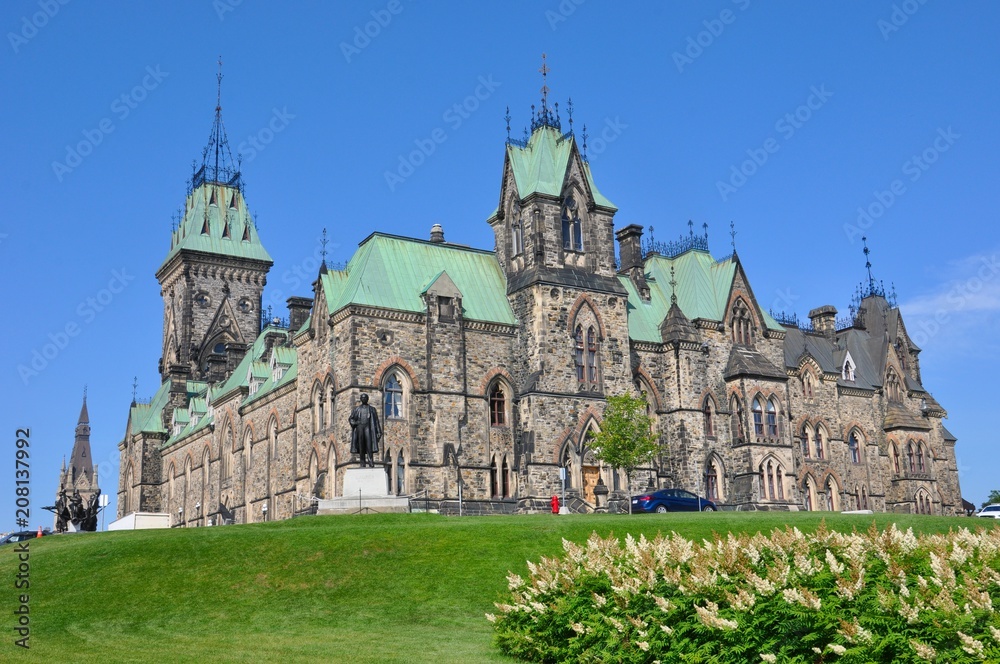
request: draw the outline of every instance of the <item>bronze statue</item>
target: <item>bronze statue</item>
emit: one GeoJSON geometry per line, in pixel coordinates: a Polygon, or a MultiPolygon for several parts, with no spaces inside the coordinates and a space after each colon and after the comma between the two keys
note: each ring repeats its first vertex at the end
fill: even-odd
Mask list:
{"type": "Polygon", "coordinates": [[[369,398],[367,394],[361,394],[361,404],[353,409],[349,419],[349,423],[351,427],[351,453],[360,455],[361,467],[374,467],[374,455],[379,452],[378,442],[382,437],[382,429],[378,417],[376,409],[368,404],[369,398]]]}

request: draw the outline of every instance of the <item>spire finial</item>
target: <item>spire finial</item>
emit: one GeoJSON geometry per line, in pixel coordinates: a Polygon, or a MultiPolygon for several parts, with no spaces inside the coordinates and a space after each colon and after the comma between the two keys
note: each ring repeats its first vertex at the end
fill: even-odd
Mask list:
{"type": "Polygon", "coordinates": [[[707,222],[704,222],[702,226],[704,234],[704,236],[707,241],[708,238],[708,226],[707,222]]]}
{"type": "Polygon", "coordinates": [[[327,248],[328,241],[327,234],[327,230],[324,226],[322,233],[322,238],[321,243],[322,247],[321,252],[322,259],[322,263],[325,268],[326,264],[327,248]]]}
{"type": "Polygon", "coordinates": [[[688,220],[689,232],[689,236],[693,237],[693,225],[694,225],[692,220],[688,220]]]}
{"type": "Polygon", "coordinates": [[[217,101],[216,112],[217,116],[221,115],[221,85],[223,77],[222,70],[222,66],[223,64],[221,54],[218,60],[217,87],[217,101]]]}
{"type": "Polygon", "coordinates": [[[222,59],[219,55],[217,78],[217,101],[213,126],[208,143],[203,152],[203,162],[200,170],[196,170],[192,176],[191,187],[192,189],[204,183],[215,183],[232,186],[241,189],[239,164],[234,162],[230,150],[221,114],[222,59]]]}
{"type": "Polygon", "coordinates": [[[573,116],[572,118],[573,110],[573,104],[571,96],[567,103],[568,118],[569,128],[569,133],[573,135],[573,116]]]}
{"type": "Polygon", "coordinates": [[[587,152],[587,142],[588,136],[586,124],[583,124],[583,131],[582,135],[583,141],[582,148],[583,146],[583,160],[589,163],[587,152]]]}
{"type": "Polygon", "coordinates": [[[544,52],[542,55],[542,66],[538,71],[542,74],[543,82],[543,86],[541,87],[542,99],[542,111],[544,114],[547,109],[547,95],[549,91],[547,84],[547,74],[549,71],[546,61],[547,56],[544,52]]]}
{"type": "Polygon", "coordinates": [[[83,399],[84,403],[86,402],[87,398],[87,384],[85,384],[83,392],[83,399]]]}
{"type": "Polygon", "coordinates": [[[730,229],[731,241],[734,255],[736,252],[736,237],[737,233],[735,230],[734,223],[731,219],[730,225],[730,229]]]}
{"type": "Polygon", "coordinates": [[[132,387],[132,404],[135,405],[137,401],[137,376],[134,376],[132,387]]]}
{"type": "Polygon", "coordinates": [[[506,123],[507,142],[509,143],[511,139],[510,133],[511,131],[510,124],[511,116],[509,110],[509,106],[507,106],[504,118],[506,123]]]}
{"type": "Polygon", "coordinates": [[[671,287],[671,305],[677,305],[676,288],[677,283],[675,277],[675,267],[671,264],[671,279],[669,283],[671,287]]]}
{"type": "Polygon", "coordinates": [[[869,292],[873,292],[875,288],[874,280],[871,269],[872,265],[869,258],[870,250],[867,246],[867,237],[863,235],[863,252],[866,258],[866,267],[868,274],[869,288],[869,292]]]}

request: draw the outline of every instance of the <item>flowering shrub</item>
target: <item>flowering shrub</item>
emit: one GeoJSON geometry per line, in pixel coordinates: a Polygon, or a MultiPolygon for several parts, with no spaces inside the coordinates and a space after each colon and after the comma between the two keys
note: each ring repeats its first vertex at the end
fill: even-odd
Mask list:
{"type": "Polygon", "coordinates": [[[823,523],[815,534],[805,535],[795,528],[773,531],[770,536],[741,534],[695,543],[674,533],[651,540],[627,536],[623,545],[615,536],[604,539],[595,534],[582,546],[563,540],[565,556],[528,564],[529,578],[508,574],[511,598],[486,618],[494,622],[497,644],[505,654],[538,662],[845,662],[1000,662],[1000,617],[993,610],[1000,597],[1000,528],[972,533],[964,528],[946,535],[915,536],[895,528],[847,534],[830,531],[823,523]]]}

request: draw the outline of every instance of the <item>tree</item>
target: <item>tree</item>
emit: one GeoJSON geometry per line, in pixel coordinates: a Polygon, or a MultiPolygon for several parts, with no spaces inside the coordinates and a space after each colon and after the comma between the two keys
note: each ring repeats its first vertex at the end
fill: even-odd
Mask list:
{"type": "Polygon", "coordinates": [[[982,502],[982,507],[986,507],[986,506],[991,504],[1000,503],[1000,490],[992,490],[988,496],[987,500],[983,504],[982,502]]]}
{"type": "MultiPolygon", "coordinates": [[[[631,486],[631,476],[635,469],[650,462],[659,450],[658,438],[651,431],[652,420],[646,413],[647,405],[644,399],[629,394],[608,397],[600,432],[595,433],[591,432],[592,449],[596,457],[609,466],[623,470],[626,474],[627,486],[631,486]]],[[[632,512],[630,499],[628,513],[632,512]]]]}

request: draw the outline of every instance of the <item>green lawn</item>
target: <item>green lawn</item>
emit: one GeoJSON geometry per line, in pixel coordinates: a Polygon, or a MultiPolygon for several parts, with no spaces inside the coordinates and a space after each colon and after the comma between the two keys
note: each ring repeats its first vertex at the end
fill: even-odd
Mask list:
{"type": "Polygon", "coordinates": [[[693,514],[481,517],[444,517],[426,514],[308,517],[283,522],[242,526],[53,536],[31,541],[31,651],[13,646],[16,558],[13,545],[0,549],[0,625],[2,661],[141,661],[200,662],[233,661],[419,662],[510,662],[492,647],[491,626],[483,617],[505,590],[507,570],[524,573],[526,560],[560,553],[562,537],[582,543],[594,530],[601,534],[677,532],[695,540],[730,531],[767,531],[790,523],[805,531],[814,529],[823,517],[835,529],[867,528],[873,520],[882,528],[892,522],[924,532],[946,532],[949,528],[982,526],[985,520],[893,515],[857,516],[808,513],[697,513],[693,514]]]}

